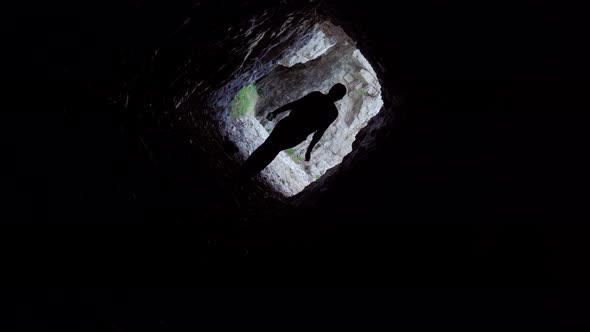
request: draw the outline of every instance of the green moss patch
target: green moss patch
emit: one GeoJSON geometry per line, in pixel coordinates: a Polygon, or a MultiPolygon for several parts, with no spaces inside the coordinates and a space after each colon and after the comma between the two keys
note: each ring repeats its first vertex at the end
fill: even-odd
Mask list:
{"type": "Polygon", "coordinates": [[[297,154],[294,149],[290,148],[288,149],[285,150],[285,151],[295,162],[302,163],[304,160],[305,159],[298,155],[297,154]]]}
{"type": "Polygon", "coordinates": [[[242,117],[248,115],[254,115],[254,110],[258,96],[255,84],[251,84],[246,86],[239,90],[239,91],[233,99],[230,104],[230,115],[234,117],[242,117]]]}

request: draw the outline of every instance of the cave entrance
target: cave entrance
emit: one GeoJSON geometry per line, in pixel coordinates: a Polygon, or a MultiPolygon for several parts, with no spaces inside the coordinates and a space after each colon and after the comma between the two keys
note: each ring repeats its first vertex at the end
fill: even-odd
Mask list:
{"type": "Polygon", "coordinates": [[[313,91],[327,92],[335,83],[343,83],[347,88],[347,95],[335,104],[340,112],[338,117],[327,130],[313,151],[311,161],[305,163],[304,156],[312,136],[294,148],[283,151],[277,157],[259,176],[279,192],[288,197],[297,194],[308,185],[321,177],[329,169],[337,166],[348,153],[352,152],[352,144],[356,135],[382,107],[381,87],[375,72],[367,60],[356,47],[354,41],[339,27],[327,22],[315,26],[303,43],[290,49],[278,62],[270,73],[250,84],[241,88],[230,104],[230,123],[229,138],[236,144],[245,160],[266,139],[278,121],[287,116],[288,111],[269,122],[265,117],[268,113],[287,103],[298,99],[313,91]]]}

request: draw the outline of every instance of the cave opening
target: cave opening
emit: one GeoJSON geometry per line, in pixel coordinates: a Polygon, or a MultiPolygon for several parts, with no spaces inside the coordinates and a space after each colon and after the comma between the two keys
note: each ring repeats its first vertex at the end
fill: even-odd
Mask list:
{"type": "Polygon", "coordinates": [[[314,149],[310,162],[304,161],[305,151],[311,140],[312,135],[295,147],[281,152],[257,177],[284,197],[290,197],[301,192],[310,184],[319,179],[331,169],[336,170],[341,162],[353,149],[353,144],[360,130],[366,126],[371,118],[378,114],[384,104],[381,94],[381,85],[374,69],[356,46],[355,41],[346,34],[342,28],[328,21],[317,22],[301,39],[287,47],[279,59],[267,65],[271,67],[265,74],[245,80],[241,77],[227,84],[240,87],[231,100],[225,99],[218,119],[223,136],[237,147],[240,160],[245,160],[269,135],[278,121],[287,116],[287,112],[272,120],[267,120],[266,115],[281,106],[304,96],[314,91],[325,93],[336,83],[343,83],[348,90],[344,98],[336,103],[340,115],[330,126],[314,149]]]}
{"type": "MultiPolygon", "coordinates": [[[[572,284],[590,278],[580,271],[588,248],[582,223],[588,172],[584,157],[588,121],[579,115],[588,89],[579,80],[587,76],[580,16],[570,18],[553,4],[503,5],[432,1],[356,2],[321,0],[190,1],[112,2],[37,7],[24,3],[23,19],[15,15],[6,49],[9,87],[24,88],[13,95],[17,107],[6,106],[6,200],[4,253],[17,280],[44,275],[70,285],[88,278],[104,283],[148,282],[205,286],[224,280],[240,285],[271,284],[296,288],[301,283],[353,286],[426,284],[485,285],[572,284]],[[340,164],[306,175],[312,182],[291,198],[274,188],[294,178],[284,171],[267,180],[264,174],[234,186],[233,177],[251,151],[239,146],[250,144],[252,149],[264,139],[235,125],[247,118],[267,133],[275,123],[263,120],[268,111],[311,90],[327,91],[318,76],[331,74],[313,64],[327,62],[342,43],[316,42],[319,47],[306,53],[305,47],[326,20],[343,29],[377,73],[383,107],[356,135],[340,164]],[[316,71],[313,86],[295,73],[316,71]]],[[[120,323],[105,321],[100,326],[134,330],[123,314],[120,323]]],[[[157,315],[146,307],[150,317],[136,326],[140,330],[157,315]]],[[[296,157],[284,152],[282,158],[297,165],[296,157]]],[[[164,310],[161,317],[174,317],[177,310],[164,310]]],[[[124,296],[143,301],[149,294],[124,296]]],[[[367,91],[350,84],[350,93],[367,91]]],[[[312,161],[326,160],[314,153],[312,161]]],[[[340,120],[355,120],[341,113],[340,120]]]]}

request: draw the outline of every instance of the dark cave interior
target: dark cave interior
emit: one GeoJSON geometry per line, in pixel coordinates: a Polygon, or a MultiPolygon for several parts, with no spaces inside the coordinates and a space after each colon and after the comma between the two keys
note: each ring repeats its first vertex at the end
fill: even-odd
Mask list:
{"type": "MultiPolygon", "coordinates": [[[[21,30],[24,54],[7,73],[35,86],[24,95],[23,129],[16,126],[9,164],[15,173],[6,182],[12,199],[6,203],[15,213],[4,221],[6,262],[17,280],[52,286],[189,286],[331,286],[574,287],[587,285],[587,222],[578,206],[586,204],[587,166],[584,155],[587,129],[581,99],[588,84],[584,50],[570,44],[585,31],[556,7],[541,2],[505,5],[428,1],[254,1],[136,1],[43,5],[29,19],[35,26],[21,30]],[[243,159],[218,127],[219,105],[228,105],[240,88],[267,75],[281,56],[304,38],[313,25],[326,19],[342,28],[372,65],[379,77],[384,105],[378,117],[357,136],[353,151],[340,164],[292,199],[285,199],[257,177],[245,183],[239,192],[231,181],[243,159]],[[59,107],[55,113],[46,108],[54,100],[59,107]]],[[[566,331],[578,326],[571,301],[566,309],[553,307],[564,294],[533,293],[521,298],[540,299],[519,317],[534,317],[538,310],[549,313],[530,324],[566,331]]],[[[137,312],[127,317],[122,304],[116,305],[119,318],[99,318],[125,331],[151,325],[137,312]]],[[[166,297],[177,309],[188,293],[178,292],[144,300],[147,295],[138,291],[121,301],[142,309],[166,297]]],[[[505,304],[512,313],[526,300],[505,304]]],[[[180,322],[186,318],[154,307],[180,322]]],[[[90,297],[107,297],[99,292],[89,292],[90,297]]],[[[498,294],[493,303],[504,302],[498,294]]]]}

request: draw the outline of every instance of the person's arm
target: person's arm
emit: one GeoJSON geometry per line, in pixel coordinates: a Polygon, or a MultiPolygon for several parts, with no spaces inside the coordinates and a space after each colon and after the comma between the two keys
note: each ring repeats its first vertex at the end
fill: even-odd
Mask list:
{"type": "Polygon", "coordinates": [[[311,153],[313,149],[318,142],[320,140],[327,128],[327,127],[320,130],[317,130],[314,134],[312,139],[307,149],[305,156],[305,161],[309,161],[311,157],[311,153]]]}
{"type": "Polygon", "coordinates": [[[285,104],[274,111],[270,112],[267,116],[267,120],[272,120],[279,114],[293,108],[293,106],[298,102],[296,101],[285,104]]]}

